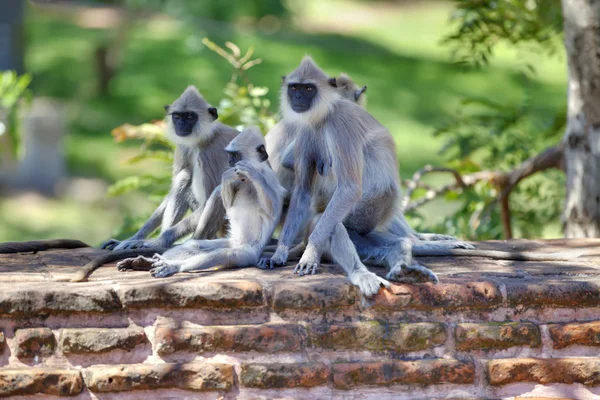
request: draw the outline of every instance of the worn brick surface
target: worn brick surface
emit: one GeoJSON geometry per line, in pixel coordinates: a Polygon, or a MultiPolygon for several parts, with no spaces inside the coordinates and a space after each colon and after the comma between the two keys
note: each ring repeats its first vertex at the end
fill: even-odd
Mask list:
{"type": "Polygon", "coordinates": [[[498,307],[502,301],[502,296],[498,286],[494,282],[484,281],[480,282],[448,283],[442,283],[435,285],[429,283],[413,285],[392,285],[390,290],[381,290],[374,300],[374,305],[382,309],[401,310],[431,310],[440,308],[445,310],[466,309],[488,309],[498,307]]]}
{"type": "Polygon", "coordinates": [[[301,310],[322,309],[329,309],[339,307],[346,307],[354,305],[359,301],[360,293],[357,288],[344,279],[335,278],[316,281],[303,282],[299,279],[292,282],[279,282],[274,286],[273,301],[273,305],[276,310],[293,309],[301,310]]]}
{"type": "Polygon", "coordinates": [[[289,364],[277,363],[267,363],[263,364],[243,363],[241,371],[241,382],[243,386],[253,388],[271,389],[311,387],[326,385],[329,377],[329,370],[326,365],[319,363],[293,363],[289,364]]]}
{"type": "Polygon", "coordinates": [[[76,285],[58,284],[50,284],[44,283],[44,286],[31,287],[33,285],[11,287],[3,286],[0,292],[0,316],[8,316],[13,318],[32,317],[40,317],[52,314],[93,313],[98,312],[107,313],[121,310],[121,305],[112,288],[107,286],[83,284],[76,285]]]}
{"type": "Polygon", "coordinates": [[[132,350],[137,346],[149,342],[143,329],[144,328],[136,327],[130,328],[94,328],[72,329],[62,329],[60,335],[60,343],[63,353],[68,354],[95,353],[101,353],[110,351],[115,349],[132,350]]]}
{"type": "Polygon", "coordinates": [[[579,358],[545,359],[519,358],[521,359],[504,359],[488,361],[487,371],[489,383],[493,385],[502,385],[519,382],[533,382],[542,384],[559,383],[569,384],[576,383],[580,383],[586,385],[600,385],[600,358],[579,358]]]}
{"type": "Polygon", "coordinates": [[[600,321],[592,321],[594,322],[582,323],[558,324],[553,324],[549,325],[549,332],[555,349],[561,349],[573,345],[596,346],[600,346],[600,321]]]}
{"type": "Polygon", "coordinates": [[[346,389],[367,385],[413,384],[420,385],[432,385],[444,383],[469,384],[474,382],[475,370],[473,363],[454,360],[440,359],[433,360],[400,361],[378,362],[337,363],[333,365],[333,380],[335,388],[346,389]]]}
{"type": "Polygon", "coordinates": [[[264,324],[266,325],[243,326],[219,326],[196,328],[188,328],[176,329],[168,327],[158,327],[155,334],[158,354],[166,354],[178,351],[213,352],[245,352],[249,351],[266,352],[288,352],[299,351],[302,343],[305,339],[306,333],[304,328],[295,324],[264,324]]]}
{"type": "Polygon", "coordinates": [[[14,340],[16,344],[16,356],[20,358],[32,358],[36,356],[47,357],[53,354],[56,346],[56,341],[52,331],[48,328],[31,328],[29,329],[20,329],[15,332],[14,340]]]}
{"type": "Polygon", "coordinates": [[[455,330],[456,347],[460,350],[475,350],[504,349],[516,346],[524,346],[537,347],[541,346],[541,338],[539,329],[535,324],[526,322],[514,322],[510,323],[466,323],[458,324],[455,330]]]}
{"type": "Polygon", "coordinates": [[[164,307],[187,308],[193,307],[212,308],[225,308],[254,307],[263,305],[264,301],[263,289],[261,285],[253,281],[230,282],[209,282],[198,280],[179,282],[160,281],[142,286],[138,285],[123,285],[119,294],[120,299],[125,307],[132,308],[164,307]]]}
{"type": "Polygon", "coordinates": [[[233,386],[233,367],[227,364],[207,363],[188,363],[184,364],[135,364],[112,366],[96,366],[86,369],[84,373],[84,381],[91,392],[117,392],[139,390],[149,390],[163,388],[176,388],[197,391],[228,391],[233,386]]]}
{"type": "Polygon", "coordinates": [[[311,325],[309,331],[309,338],[312,346],[329,349],[347,349],[381,351],[385,350],[406,352],[424,350],[444,343],[446,339],[445,326],[441,323],[418,323],[404,324],[390,323],[390,324],[373,321],[344,324],[319,324],[311,325]]]}
{"type": "Polygon", "coordinates": [[[19,395],[45,394],[59,396],[74,396],[79,394],[83,389],[83,381],[80,372],[75,370],[43,368],[6,368],[0,370],[0,397],[19,395]]]}
{"type": "Polygon", "coordinates": [[[506,283],[508,304],[512,307],[571,307],[576,308],[600,306],[600,283],[589,281],[555,281],[541,280],[536,282],[509,281],[506,283]]]}

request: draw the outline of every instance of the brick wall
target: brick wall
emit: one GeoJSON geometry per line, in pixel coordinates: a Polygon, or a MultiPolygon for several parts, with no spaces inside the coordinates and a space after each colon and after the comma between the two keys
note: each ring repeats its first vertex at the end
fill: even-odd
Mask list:
{"type": "Polygon", "coordinates": [[[2,285],[0,293],[0,397],[43,393],[48,395],[108,398],[368,398],[501,397],[524,395],[560,395],[564,397],[591,398],[600,394],[600,285],[592,282],[550,282],[527,286],[517,281],[447,279],[441,284],[397,285],[368,302],[344,279],[323,274],[294,281],[273,279],[220,280],[190,277],[167,280],[129,279],[117,282],[63,283],[31,283],[24,285],[2,285]]]}

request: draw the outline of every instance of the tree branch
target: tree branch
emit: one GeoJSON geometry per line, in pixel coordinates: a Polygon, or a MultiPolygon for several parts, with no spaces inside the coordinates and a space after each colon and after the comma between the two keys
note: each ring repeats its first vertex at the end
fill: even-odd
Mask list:
{"type": "Polygon", "coordinates": [[[450,168],[427,166],[416,172],[406,184],[408,188],[407,195],[402,201],[403,211],[411,211],[450,191],[455,191],[459,192],[466,188],[471,187],[481,181],[486,181],[498,189],[499,194],[497,199],[500,203],[504,235],[507,239],[512,238],[511,216],[509,204],[509,196],[519,182],[528,177],[538,172],[553,168],[562,169],[562,163],[564,147],[562,143],[558,145],[548,148],[541,153],[532,157],[525,161],[518,167],[506,173],[499,171],[481,171],[470,174],[462,175],[456,170],[450,168]],[[454,177],[455,182],[441,187],[437,189],[429,188],[423,197],[411,202],[410,198],[416,188],[425,186],[421,181],[425,175],[433,172],[451,173],[454,177]]]}

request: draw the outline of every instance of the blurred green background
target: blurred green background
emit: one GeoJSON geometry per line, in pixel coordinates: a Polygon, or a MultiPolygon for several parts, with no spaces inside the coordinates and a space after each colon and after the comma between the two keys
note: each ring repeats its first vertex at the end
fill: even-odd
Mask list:
{"type": "MultiPolygon", "coordinates": [[[[451,62],[449,47],[441,45],[442,38],[453,30],[449,18],[452,8],[451,2],[409,1],[292,0],[276,3],[275,17],[263,19],[234,14],[206,18],[179,12],[137,11],[136,17],[123,24],[114,13],[102,13],[95,7],[48,6],[40,4],[27,7],[25,66],[33,77],[31,87],[34,95],[58,98],[65,104],[68,118],[66,141],[69,175],[72,179],[69,191],[56,199],[28,192],[11,193],[0,198],[0,241],[69,237],[80,239],[95,245],[114,234],[126,215],[145,217],[154,205],[142,192],[112,199],[106,196],[106,187],[116,180],[132,174],[169,168],[161,163],[147,163],[131,166],[122,161],[137,151],[137,143],[116,144],[109,132],[123,123],[139,124],[164,117],[162,105],[172,102],[188,84],[195,84],[212,105],[218,103],[231,76],[231,66],[201,43],[204,36],[221,45],[230,40],[245,49],[252,45],[262,62],[247,73],[253,83],[270,88],[268,96],[276,109],[280,77],[294,69],[305,54],[310,54],[327,73],[334,75],[345,72],[360,84],[368,84],[368,110],[390,130],[396,140],[402,178],[409,177],[425,164],[440,164],[441,139],[431,133],[456,111],[462,98],[472,96],[517,103],[523,96],[523,71],[535,64],[538,73],[526,84],[533,111],[541,117],[552,118],[566,103],[566,67],[562,50],[552,59],[525,47],[518,50],[498,47],[493,65],[483,70],[465,69],[451,62]],[[95,56],[97,48],[107,43],[120,45],[118,66],[104,93],[99,92],[95,56]]],[[[454,205],[436,200],[421,211],[431,221],[440,220],[454,205]]],[[[543,230],[546,237],[561,236],[557,220],[543,230]]]]}

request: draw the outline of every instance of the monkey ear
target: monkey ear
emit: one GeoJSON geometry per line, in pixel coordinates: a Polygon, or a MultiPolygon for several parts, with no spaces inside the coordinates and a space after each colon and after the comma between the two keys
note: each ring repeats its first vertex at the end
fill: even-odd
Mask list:
{"type": "Polygon", "coordinates": [[[282,83],[284,83],[286,79],[286,76],[284,75],[280,78],[282,79],[282,83]]]}
{"type": "Polygon", "coordinates": [[[367,89],[367,88],[366,84],[362,89],[355,91],[354,96],[356,102],[364,92],[365,93],[367,89]]]}
{"type": "Polygon", "coordinates": [[[208,111],[211,116],[213,116],[214,120],[218,119],[218,112],[216,108],[215,107],[212,107],[208,108],[208,111]]]}
{"type": "Polygon", "coordinates": [[[337,82],[335,77],[328,79],[328,81],[329,85],[333,87],[337,87],[337,82]]]}
{"type": "Polygon", "coordinates": [[[164,108],[166,112],[169,112],[170,105],[164,105],[164,108]]]}
{"type": "Polygon", "coordinates": [[[266,151],[265,146],[261,144],[256,149],[259,154],[259,158],[262,163],[268,159],[268,154],[266,151]]]}

